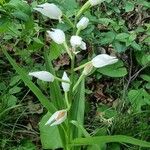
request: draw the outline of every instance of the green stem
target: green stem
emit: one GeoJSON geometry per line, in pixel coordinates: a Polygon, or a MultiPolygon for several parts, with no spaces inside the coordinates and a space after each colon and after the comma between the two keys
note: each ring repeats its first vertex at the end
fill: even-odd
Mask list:
{"type": "Polygon", "coordinates": [[[72,59],[72,55],[70,50],[66,42],[63,43],[63,44],[70,58],[72,59]]]}
{"type": "Polygon", "coordinates": [[[77,35],[79,35],[80,34],[81,28],[78,28],[76,34],[77,35]]]}
{"type": "Polygon", "coordinates": [[[74,92],[79,84],[85,76],[83,73],[82,73],[78,80],[74,86],[73,88],[73,92],[74,92]]]}
{"type": "Polygon", "coordinates": [[[70,85],[70,82],[62,79],[55,76],[54,77],[55,79],[61,82],[69,83],[70,85]]]}
{"type": "Polygon", "coordinates": [[[67,16],[63,14],[63,17],[64,19],[67,23],[69,25],[73,28],[75,27],[73,23],[71,21],[67,16]]]}
{"type": "Polygon", "coordinates": [[[68,98],[68,92],[65,92],[65,99],[67,107],[67,110],[70,110],[70,106],[68,98]]]}
{"type": "Polygon", "coordinates": [[[91,61],[88,62],[74,69],[74,71],[76,71],[85,67],[86,65],[91,63],[91,61]]]}
{"type": "Polygon", "coordinates": [[[83,13],[90,7],[90,2],[88,0],[81,8],[78,12],[76,16],[76,19],[78,19],[82,14],[83,13]]]}

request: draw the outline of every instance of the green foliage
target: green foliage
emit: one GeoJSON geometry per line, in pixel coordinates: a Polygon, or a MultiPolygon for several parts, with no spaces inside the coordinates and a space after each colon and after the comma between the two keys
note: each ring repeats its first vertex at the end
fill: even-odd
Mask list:
{"type": "MultiPolygon", "coordinates": [[[[75,25],[80,18],[75,17],[78,12],[86,1],[66,0],[47,0],[47,2],[56,4],[63,12],[63,23],[55,20],[50,20],[46,17],[38,13],[33,9],[37,4],[41,4],[45,2],[44,0],[37,1],[37,0],[30,1],[18,0],[0,0],[0,38],[2,51],[16,72],[12,74],[13,70],[6,68],[9,67],[4,57],[0,58],[0,73],[5,72],[5,66],[9,77],[4,77],[0,74],[0,119],[5,120],[10,117],[9,112],[12,114],[12,120],[15,113],[16,109],[22,105],[28,105],[22,101],[26,95],[25,91],[29,88],[41,103],[49,112],[42,111],[42,118],[39,124],[40,136],[41,142],[44,149],[51,149],[62,148],[67,149],[73,146],[73,149],[80,149],[79,145],[87,145],[81,148],[91,150],[120,149],[126,147],[123,143],[137,145],[141,147],[150,147],[149,143],[126,136],[121,135],[113,136],[101,136],[106,135],[121,134],[134,136],[144,140],[149,140],[148,115],[150,103],[150,77],[149,72],[150,68],[150,54],[149,50],[150,36],[150,28],[148,12],[150,7],[150,3],[146,0],[125,0],[121,1],[115,0],[106,0],[98,6],[95,6],[83,11],[81,17],[85,16],[89,18],[90,22],[88,27],[79,34],[87,44],[87,51],[79,53],[76,58],[77,62],[84,58],[84,62],[91,60],[92,56],[96,55],[102,52],[104,53],[116,55],[120,60],[115,64],[103,67],[92,72],[90,77],[86,81],[91,78],[93,82],[95,77],[105,86],[100,91],[96,89],[94,81],[87,90],[87,86],[84,79],[82,81],[74,92],[68,92],[69,103],[71,103],[71,109],[68,113],[67,120],[61,126],[53,127],[44,125],[54,111],[66,108],[64,94],[57,79],[51,84],[40,81],[32,82],[28,75],[28,70],[46,70],[57,76],[61,76],[63,71],[67,69],[67,73],[71,74],[71,84],[76,83],[81,71],[76,74],[73,72],[73,68],[68,69],[69,66],[61,66],[57,73],[53,62],[66,52],[64,46],[56,44],[47,38],[46,34],[46,30],[51,30],[51,28],[58,28],[65,31],[67,43],[69,46],[69,40],[71,35],[75,35],[76,31],[75,25]],[[89,99],[95,103],[103,103],[103,98],[107,100],[107,96],[117,100],[112,102],[112,106],[104,105],[96,106],[96,113],[103,113],[102,117],[107,120],[111,118],[113,122],[109,126],[99,123],[95,130],[88,133],[84,127],[86,119],[85,114],[90,110],[86,110],[85,103],[89,99]],[[144,111],[144,120],[131,116],[136,113],[141,117],[144,111]],[[98,102],[94,99],[90,97],[92,94],[98,98],[98,102]],[[136,124],[138,128],[133,128],[135,119],[137,120],[136,124]],[[119,98],[119,101],[114,108],[115,103],[119,98]],[[123,132],[121,128],[123,128],[128,131],[123,132]],[[111,77],[118,78],[112,81],[111,77]],[[124,111],[128,112],[123,117],[124,111]],[[105,76],[101,75],[106,75],[107,77],[105,82],[105,76]],[[113,83],[109,85],[109,80],[113,83]],[[123,118],[119,118],[118,114],[123,118]],[[116,86],[116,81],[119,84],[116,86]],[[118,93],[118,86],[120,88],[118,93]],[[113,89],[115,91],[109,92],[113,89]]],[[[11,150],[32,150],[36,149],[35,145],[29,140],[20,141],[20,146],[13,146],[11,150]]],[[[10,126],[0,120],[0,126],[6,124],[1,130],[3,133],[3,128],[6,132],[13,132],[17,135],[14,139],[18,136],[17,132],[7,130],[10,126]]],[[[14,130],[19,123],[24,125],[25,120],[21,121],[19,116],[15,122],[12,130],[14,130]]],[[[5,138],[2,133],[3,140],[0,144],[0,149],[5,148],[6,144],[5,138]]],[[[93,113],[92,118],[100,119],[98,115],[93,113]]],[[[33,102],[35,99],[31,93],[30,98],[33,102]]],[[[30,116],[27,113],[26,117],[29,123],[30,116]]],[[[31,127],[30,122],[27,127],[31,127]]],[[[32,130],[35,130],[33,125],[32,130]]],[[[70,66],[74,67],[72,63],[70,66]]]]}
{"type": "Polygon", "coordinates": [[[150,95],[143,89],[139,89],[137,90],[130,90],[128,94],[129,102],[131,103],[132,107],[132,109],[136,112],[141,112],[141,110],[142,106],[146,105],[150,105],[150,95]]]}
{"type": "Polygon", "coordinates": [[[40,136],[42,144],[42,147],[45,149],[52,149],[61,148],[62,146],[61,138],[59,132],[58,127],[56,126],[52,127],[48,125],[46,127],[45,124],[51,115],[52,114],[48,113],[41,119],[39,126],[40,132],[40,136]]]}
{"type": "Polygon", "coordinates": [[[99,72],[105,75],[112,77],[122,77],[126,75],[127,73],[127,71],[123,64],[123,62],[119,61],[117,63],[104,67],[97,70],[99,72]]]}

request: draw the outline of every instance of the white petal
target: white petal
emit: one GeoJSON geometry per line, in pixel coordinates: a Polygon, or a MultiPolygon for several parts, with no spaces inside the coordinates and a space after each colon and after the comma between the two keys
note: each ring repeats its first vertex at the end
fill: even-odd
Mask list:
{"type": "Polygon", "coordinates": [[[113,64],[117,62],[118,60],[116,57],[107,55],[108,54],[102,54],[98,55],[92,59],[92,63],[94,67],[98,68],[103,67],[107,65],[113,64]]]}
{"type": "MultiPolygon", "coordinates": [[[[62,82],[62,87],[64,91],[64,92],[68,92],[70,87],[70,84],[68,83],[62,82]]],[[[62,80],[69,81],[70,83],[70,79],[68,77],[66,72],[64,72],[62,78],[62,80]]]]}
{"type": "Polygon", "coordinates": [[[76,24],[78,25],[76,25],[78,29],[80,28],[82,30],[86,28],[88,26],[89,20],[87,17],[85,17],[81,18],[81,20],[76,24]]]}
{"type": "Polygon", "coordinates": [[[54,76],[50,73],[46,71],[38,71],[34,72],[30,72],[29,75],[32,76],[33,76],[39,79],[44,81],[53,82],[54,80],[54,76]]]}
{"type": "Polygon", "coordinates": [[[51,3],[52,4],[46,3],[39,5],[35,8],[33,9],[36,10],[46,16],[52,19],[56,19],[60,20],[62,16],[62,12],[55,4],[51,3]]]}
{"type": "Polygon", "coordinates": [[[105,0],[89,0],[90,4],[93,6],[97,5],[103,2],[105,0]]]}
{"type": "Polygon", "coordinates": [[[71,36],[70,42],[72,47],[79,47],[82,43],[82,38],[79,36],[73,35],[75,36],[71,36]]]}
{"type": "Polygon", "coordinates": [[[54,126],[55,125],[61,124],[67,117],[67,112],[64,108],[63,110],[60,110],[54,113],[45,124],[46,125],[54,126]]]}
{"type": "Polygon", "coordinates": [[[82,41],[81,46],[80,44],[80,48],[83,50],[86,50],[86,43],[82,41]]]}
{"type": "Polygon", "coordinates": [[[54,31],[47,31],[48,34],[52,40],[58,44],[63,44],[65,41],[65,35],[63,31],[59,29],[51,29],[54,31]]]}

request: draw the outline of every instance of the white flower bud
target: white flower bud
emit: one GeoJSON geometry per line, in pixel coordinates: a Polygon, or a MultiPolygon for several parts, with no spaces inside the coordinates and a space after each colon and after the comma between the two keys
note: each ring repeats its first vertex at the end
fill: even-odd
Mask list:
{"type": "Polygon", "coordinates": [[[89,1],[92,7],[93,6],[97,5],[103,2],[105,0],[89,0],[89,1]]]}
{"type": "Polygon", "coordinates": [[[43,81],[53,82],[54,80],[54,76],[50,73],[46,71],[37,71],[35,72],[30,72],[29,75],[32,76],[33,76],[43,81]]]}
{"type": "Polygon", "coordinates": [[[65,35],[63,31],[59,29],[51,29],[54,31],[47,31],[48,34],[52,40],[58,44],[63,44],[65,41],[65,35]]]}
{"type": "Polygon", "coordinates": [[[75,48],[79,47],[84,50],[86,49],[86,45],[85,42],[83,42],[81,37],[76,35],[75,35],[71,37],[70,42],[72,47],[75,48]]]}
{"type": "Polygon", "coordinates": [[[71,36],[70,42],[72,47],[79,47],[82,43],[82,38],[78,36],[71,36]]]}
{"type": "Polygon", "coordinates": [[[86,43],[82,41],[80,47],[82,50],[86,50],[86,43]]]}
{"type": "MultiPolygon", "coordinates": [[[[64,92],[68,92],[70,88],[70,84],[68,83],[62,82],[62,87],[64,92]]],[[[63,80],[70,82],[70,79],[68,77],[66,72],[64,72],[62,77],[62,81],[63,80]]]]}
{"type": "Polygon", "coordinates": [[[93,66],[97,68],[104,67],[104,66],[116,63],[118,60],[116,57],[107,55],[108,54],[102,54],[98,55],[91,60],[93,61],[91,61],[93,66]]]}
{"type": "Polygon", "coordinates": [[[88,26],[89,20],[87,17],[83,17],[77,24],[77,26],[76,24],[77,28],[82,30],[86,28],[88,26]]]}
{"type": "Polygon", "coordinates": [[[35,7],[34,10],[36,10],[45,16],[46,16],[52,19],[56,19],[61,20],[62,15],[62,11],[54,4],[53,3],[49,4],[50,3],[43,3],[45,4],[37,5],[36,9],[35,7]]]}
{"type": "Polygon", "coordinates": [[[67,117],[67,110],[63,109],[63,110],[56,111],[49,119],[46,123],[45,125],[49,125],[52,126],[61,124],[63,121],[64,123],[64,121],[67,117]]]}

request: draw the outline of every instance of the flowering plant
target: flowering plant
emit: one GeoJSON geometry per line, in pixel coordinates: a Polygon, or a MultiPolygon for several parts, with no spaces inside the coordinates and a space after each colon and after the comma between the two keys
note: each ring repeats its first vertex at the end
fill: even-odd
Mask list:
{"type": "Polygon", "coordinates": [[[85,63],[79,66],[76,65],[76,57],[80,50],[86,50],[87,46],[85,42],[87,40],[81,37],[80,34],[88,25],[90,21],[87,17],[83,16],[84,12],[90,8],[103,2],[103,0],[88,0],[81,8],[77,13],[74,20],[73,24],[69,17],[68,19],[62,12],[59,7],[52,3],[47,3],[35,6],[34,10],[51,19],[57,20],[60,22],[64,22],[66,19],[73,31],[69,36],[62,30],[58,28],[52,29],[54,28],[49,29],[45,34],[47,33],[48,37],[52,39],[56,44],[61,45],[66,53],[67,53],[71,63],[70,69],[63,72],[62,77],[58,77],[56,74],[50,59],[49,58],[49,51],[46,49],[44,53],[46,67],[46,71],[40,70],[35,71],[27,73],[21,68],[17,65],[7,52],[8,51],[3,50],[4,53],[17,72],[18,72],[21,78],[36,96],[42,104],[48,111],[41,121],[40,124],[41,135],[43,147],[49,149],[62,148],[66,150],[73,149],[80,149],[74,146],[83,145],[93,145],[94,149],[102,149],[101,145],[98,143],[118,142],[122,143],[123,142],[139,145],[147,147],[150,147],[150,144],[146,142],[142,142],[133,138],[124,136],[103,136],[93,137],[88,133],[84,127],[84,120],[85,98],[85,77],[89,75],[92,70],[116,63],[118,60],[116,56],[111,56],[107,54],[99,54],[95,56],[85,63]],[[28,78],[29,76],[49,83],[50,87],[50,100],[46,97],[36,85],[28,78]],[[44,140],[46,139],[46,132],[52,134],[47,137],[51,137],[50,142],[45,144],[44,140]],[[60,82],[62,87],[60,89],[60,82]]]}

